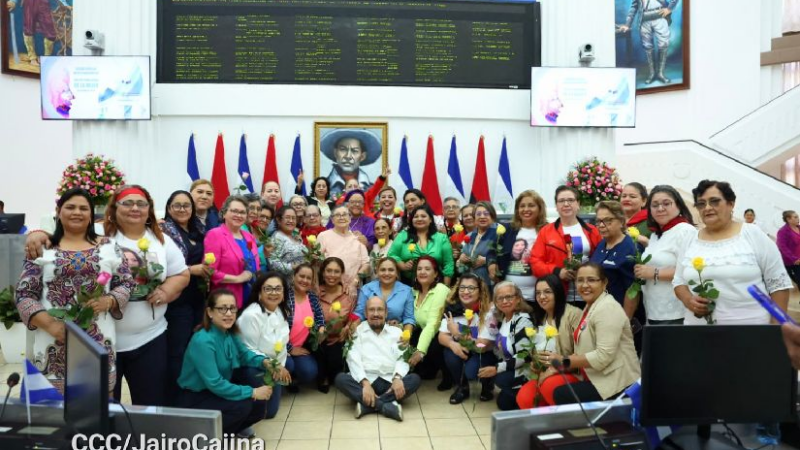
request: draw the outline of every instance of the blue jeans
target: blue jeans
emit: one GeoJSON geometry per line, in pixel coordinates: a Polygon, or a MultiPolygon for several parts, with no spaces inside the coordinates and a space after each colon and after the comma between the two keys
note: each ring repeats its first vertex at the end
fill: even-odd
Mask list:
{"type": "MultiPolygon", "coordinates": [[[[266,401],[265,413],[263,418],[268,419],[274,418],[277,414],[280,405],[280,401],[284,387],[280,385],[275,385],[273,388],[273,392],[269,400],[266,401]]],[[[264,368],[244,367],[244,368],[237,369],[243,373],[242,376],[246,379],[250,380],[254,379],[259,381],[262,386],[263,384],[263,378],[265,374],[264,368]]],[[[287,358],[287,371],[288,369],[288,360],[287,358]]]]}
{"type": "Polygon", "coordinates": [[[288,356],[286,367],[292,376],[293,382],[295,382],[304,384],[316,381],[318,372],[318,365],[313,355],[309,354],[310,355],[298,356],[288,356]],[[289,360],[293,361],[291,367],[290,365],[289,360]]]}
{"type": "Polygon", "coordinates": [[[185,302],[174,302],[169,304],[166,314],[168,325],[166,333],[167,338],[168,368],[167,405],[173,406],[177,402],[180,389],[177,384],[177,380],[181,373],[185,351],[193,334],[193,330],[196,324],[196,315],[195,311],[191,305],[185,302]]]}
{"type": "Polygon", "coordinates": [[[503,411],[520,409],[519,408],[516,402],[516,396],[519,391],[519,389],[525,381],[525,377],[516,377],[512,358],[509,365],[511,366],[505,371],[495,376],[495,384],[501,391],[497,397],[497,404],[499,409],[503,411]]]}
{"type": "Polygon", "coordinates": [[[448,348],[444,348],[443,352],[444,362],[446,367],[457,385],[459,379],[463,385],[468,382],[477,380],[478,369],[484,367],[496,365],[497,361],[495,356],[492,352],[488,352],[481,354],[470,352],[466,361],[457,356],[448,348]]]}
{"type": "Polygon", "coordinates": [[[157,337],[141,347],[130,351],[117,353],[117,381],[114,391],[114,398],[121,400],[122,381],[123,377],[127,380],[131,398],[131,403],[136,405],[159,406],[166,406],[169,373],[168,360],[168,348],[167,331],[157,337]]]}

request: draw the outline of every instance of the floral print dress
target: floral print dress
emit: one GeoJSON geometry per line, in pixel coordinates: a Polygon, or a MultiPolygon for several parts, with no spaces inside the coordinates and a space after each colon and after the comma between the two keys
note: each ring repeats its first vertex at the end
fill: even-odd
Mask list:
{"type": "MultiPolygon", "coordinates": [[[[33,355],[28,355],[28,359],[41,371],[58,390],[63,393],[66,367],[65,346],[44,330],[35,328],[30,321],[35,314],[48,314],[47,310],[51,308],[68,308],[75,303],[82,287],[89,292],[95,289],[100,272],[109,272],[113,277],[105,288],[106,293],[114,297],[122,312],[135,285],[127,262],[118,246],[108,239],[101,239],[95,247],[80,251],[63,250],[56,247],[45,251],[42,257],[32,260],[25,260],[16,292],[16,305],[24,324],[35,333],[33,349],[33,355]]],[[[116,381],[115,334],[115,321],[122,317],[121,312],[102,313],[95,317],[86,332],[109,352],[109,390],[113,390],[116,381]]]]}

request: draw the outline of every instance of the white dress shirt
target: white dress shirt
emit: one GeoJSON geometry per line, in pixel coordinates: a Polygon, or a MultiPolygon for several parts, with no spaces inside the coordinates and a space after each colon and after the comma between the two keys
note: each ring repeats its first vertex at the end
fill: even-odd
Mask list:
{"type": "Polygon", "coordinates": [[[366,320],[357,327],[352,347],[347,356],[347,360],[351,376],[358,382],[366,379],[372,384],[378,377],[390,382],[395,375],[404,376],[409,372],[409,365],[401,359],[403,351],[399,347],[398,343],[402,333],[402,329],[385,324],[383,330],[379,333],[374,332],[366,320]]]}
{"type": "Polygon", "coordinates": [[[287,345],[289,341],[289,325],[281,311],[277,308],[273,313],[266,309],[262,311],[261,305],[252,302],[242,313],[237,321],[240,332],[239,336],[242,342],[251,350],[259,354],[278,359],[281,365],[285,365],[287,357],[287,345]],[[282,344],[282,350],[276,354],[274,347],[279,340],[282,344]]]}

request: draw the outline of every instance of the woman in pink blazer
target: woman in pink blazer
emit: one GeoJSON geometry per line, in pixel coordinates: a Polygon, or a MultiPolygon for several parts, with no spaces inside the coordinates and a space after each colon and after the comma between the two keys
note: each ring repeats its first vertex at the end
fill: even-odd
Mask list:
{"type": "Polygon", "coordinates": [[[214,254],[216,261],[210,266],[215,270],[211,277],[211,289],[226,288],[234,292],[238,309],[243,308],[243,299],[249,297],[252,280],[259,269],[258,246],[254,237],[249,233],[241,229],[247,218],[247,202],[242,196],[231,196],[226,199],[221,209],[223,224],[207,232],[204,241],[205,252],[214,254]]]}

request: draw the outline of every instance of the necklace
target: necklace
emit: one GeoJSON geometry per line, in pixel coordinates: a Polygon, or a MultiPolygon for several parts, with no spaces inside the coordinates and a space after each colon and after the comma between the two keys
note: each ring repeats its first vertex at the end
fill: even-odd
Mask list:
{"type": "Polygon", "coordinates": [[[350,230],[353,230],[353,228],[360,224],[364,216],[362,215],[363,216],[359,216],[356,220],[351,222],[350,226],[350,230]]]}

